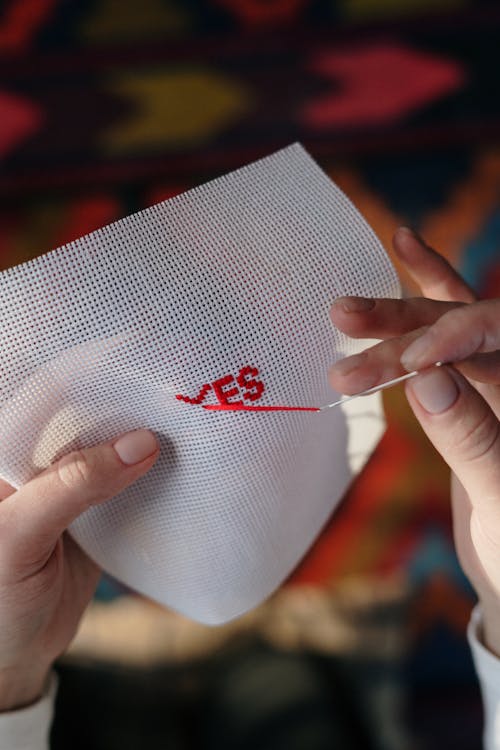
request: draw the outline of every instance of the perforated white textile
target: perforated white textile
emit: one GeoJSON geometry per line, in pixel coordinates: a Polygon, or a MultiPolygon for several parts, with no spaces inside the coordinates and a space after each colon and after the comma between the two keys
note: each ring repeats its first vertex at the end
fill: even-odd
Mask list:
{"type": "Polygon", "coordinates": [[[327,381],[327,369],[335,360],[363,348],[367,342],[354,342],[333,327],[328,315],[331,302],[340,295],[399,296],[397,276],[379,241],[357,211],[299,144],[294,145],[239,170],[103,228],[65,246],[0,274],[0,303],[3,326],[0,356],[0,475],[18,487],[64,453],[108,440],[127,430],[146,426],[157,433],[162,451],[155,468],[117,498],[85,513],[69,529],[77,541],[107,572],[141,592],[201,622],[216,624],[237,616],[260,602],[282,582],[306,551],[377,442],[384,428],[378,394],[326,412],[218,412],[204,410],[204,405],[220,403],[315,406],[329,403],[335,396],[327,381]]]}

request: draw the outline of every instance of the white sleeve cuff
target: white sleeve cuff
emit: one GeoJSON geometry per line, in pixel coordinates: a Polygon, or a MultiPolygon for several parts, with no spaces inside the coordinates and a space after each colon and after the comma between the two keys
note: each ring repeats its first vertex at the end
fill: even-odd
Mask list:
{"type": "Polygon", "coordinates": [[[482,618],[480,609],[478,605],[473,610],[467,631],[467,636],[472,652],[473,659],[480,683],[483,700],[484,714],[484,750],[500,750],[500,659],[488,650],[481,641],[482,632],[482,618]]]}
{"type": "Polygon", "coordinates": [[[57,675],[52,671],[45,691],[41,698],[34,704],[25,708],[9,712],[0,713],[0,750],[49,750],[49,734],[53,716],[55,699],[57,688],[57,675]]]}

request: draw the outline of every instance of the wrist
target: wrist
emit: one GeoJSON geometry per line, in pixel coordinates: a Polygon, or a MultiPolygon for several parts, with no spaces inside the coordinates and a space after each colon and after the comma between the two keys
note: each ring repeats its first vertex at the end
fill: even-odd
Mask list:
{"type": "Polygon", "coordinates": [[[31,669],[15,668],[0,670],[0,713],[18,710],[25,708],[37,702],[43,694],[48,678],[50,668],[36,668],[32,667],[31,669]]]}

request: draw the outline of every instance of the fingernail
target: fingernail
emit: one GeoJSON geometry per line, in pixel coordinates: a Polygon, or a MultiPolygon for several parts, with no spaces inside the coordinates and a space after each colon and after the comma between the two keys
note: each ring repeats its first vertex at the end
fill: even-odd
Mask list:
{"type": "Polygon", "coordinates": [[[112,445],[122,462],[128,465],[132,465],[140,462],[155,452],[157,448],[157,442],[153,434],[149,430],[142,429],[125,433],[112,445]]]}
{"type": "Polygon", "coordinates": [[[409,385],[415,397],[422,407],[428,412],[432,414],[440,414],[450,408],[457,400],[459,393],[458,387],[454,380],[445,367],[430,370],[417,376],[411,381],[409,385]]]}
{"type": "Polygon", "coordinates": [[[434,342],[434,338],[431,332],[427,332],[411,343],[403,353],[400,360],[403,366],[406,370],[411,371],[428,364],[428,352],[431,346],[434,342]]]}
{"type": "Polygon", "coordinates": [[[330,369],[330,371],[338,375],[344,376],[348,374],[362,365],[366,357],[366,352],[362,352],[357,354],[343,359],[335,363],[330,369]]]}
{"type": "Polygon", "coordinates": [[[375,305],[375,301],[374,299],[359,297],[344,297],[337,299],[334,303],[334,307],[340,307],[345,313],[353,313],[366,312],[372,309],[375,305]]]}

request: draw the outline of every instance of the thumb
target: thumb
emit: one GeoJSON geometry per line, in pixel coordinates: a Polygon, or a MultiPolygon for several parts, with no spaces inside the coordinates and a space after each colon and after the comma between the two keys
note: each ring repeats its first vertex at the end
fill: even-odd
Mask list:
{"type": "Polygon", "coordinates": [[[154,435],[147,430],[137,430],[125,434],[109,443],[73,452],[65,456],[0,503],[0,537],[1,563],[5,570],[25,570],[38,563],[42,564],[50,555],[60,535],[79,515],[91,507],[115,496],[151,468],[158,455],[158,444],[154,435]]]}
{"type": "Polygon", "coordinates": [[[410,405],[426,434],[447,463],[455,473],[469,495],[474,506],[478,508],[489,508],[498,510],[498,497],[500,493],[500,425],[495,415],[487,403],[465,378],[452,367],[444,366],[430,369],[418,375],[406,384],[406,392],[410,405]]]}

